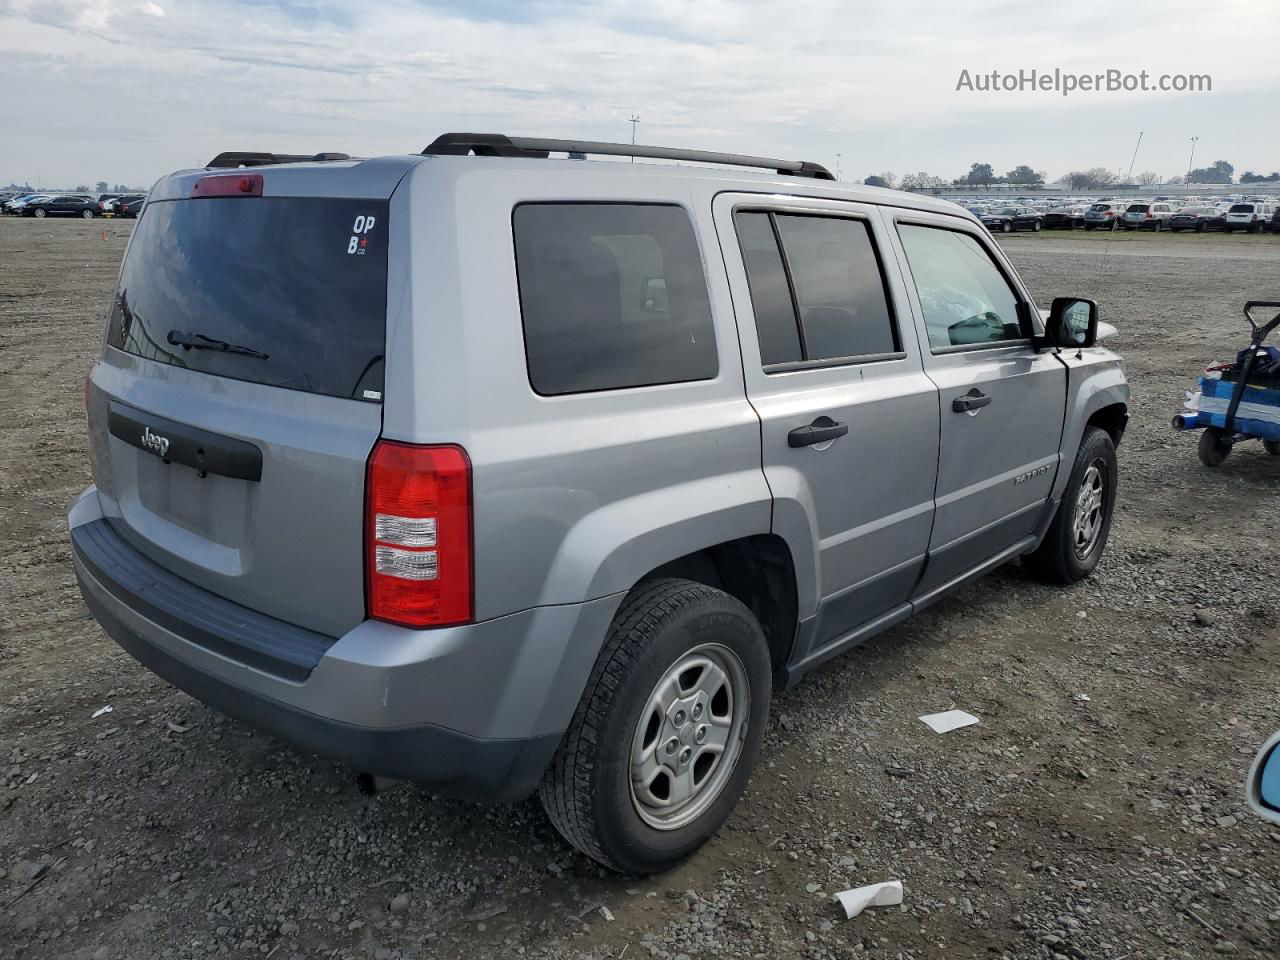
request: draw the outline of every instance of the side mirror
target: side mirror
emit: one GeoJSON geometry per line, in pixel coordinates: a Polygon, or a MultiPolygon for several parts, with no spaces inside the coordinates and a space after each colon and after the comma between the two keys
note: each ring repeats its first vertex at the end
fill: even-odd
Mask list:
{"type": "Polygon", "coordinates": [[[1099,317],[1097,301],[1082,298],[1060,297],[1053,300],[1049,316],[1046,322],[1046,339],[1049,344],[1065,349],[1092,347],[1097,341],[1099,317]]]}
{"type": "Polygon", "coordinates": [[[1250,805],[1257,814],[1273,822],[1280,823],[1280,733],[1276,733],[1268,740],[1255,759],[1251,768],[1246,788],[1246,796],[1250,805]]]}

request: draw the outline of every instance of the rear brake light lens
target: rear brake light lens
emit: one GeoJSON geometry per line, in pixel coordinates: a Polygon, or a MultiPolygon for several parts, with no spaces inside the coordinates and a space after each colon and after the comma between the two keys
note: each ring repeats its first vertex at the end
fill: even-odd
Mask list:
{"type": "Polygon", "coordinates": [[[259,174],[232,174],[201,177],[193,186],[191,193],[192,198],[202,197],[262,196],[263,188],[263,177],[259,174]]]}
{"type": "Polygon", "coordinates": [[[411,627],[430,627],[469,622],[473,616],[471,473],[469,458],[461,447],[450,445],[417,445],[381,440],[375,446],[368,463],[366,487],[366,590],[369,617],[411,627]]]}

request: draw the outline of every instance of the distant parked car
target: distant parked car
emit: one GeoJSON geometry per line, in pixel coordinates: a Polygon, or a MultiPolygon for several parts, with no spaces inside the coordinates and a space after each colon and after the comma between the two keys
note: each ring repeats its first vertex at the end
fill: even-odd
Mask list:
{"type": "Polygon", "coordinates": [[[99,214],[96,198],[85,195],[62,195],[48,197],[28,203],[21,213],[25,216],[33,216],[39,218],[50,216],[78,216],[88,220],[99,214]]]}
{"type": "Polygon", "coordinates": [[[123,216],[121,211],[123,206],[129,203],[137,200],[144,199],[144,195],[138,194],[130,194],[116,197],[104,202],[101,207],[103,213],[108,213],[118,216],[123,216]]]}
{"type": "Polygon", "coordinates": [[[1271,233],[1280,234],[1280,206],[1277,206],[1271,220],[1269,221],[1268,228],[1271,233]]]}
{"type": "Polygon", "coordinates": [[[1051,208],[1043,216],[1043,226],[1048,229],[1073,229],[1084,224],[1084,213],[1087,208],[1083,205],[1064,205],[1051,208]]]}
{"type": "Polygon", "coordinates": [[[1174,214],[1173,208],[1166,202],[1141,202],[1128,205],[1123,216],[1122,225],[1125,229],[1149,229],[1155,232],[1161,231],[1174,214]]]}
{"type": "Polygon", "coordinates": [[[1179,210],[1169,219],[1168,226],[1172,232],[1189,231],[1201,232],[1212,231],[1221,231],[1225,225],[1225,212],[1218,208],[1210,206],[1188,206],[1179,210]]]}
{"type": "Polygon", "coordinates": [[[36,201],[47,199],[49,195],[41,194],[25,194],[17,197],[5,204],[4,209],[5,213],[13,215],[21,215],[27,204],[36,201]]]}
{"type": "Polygon", "coordinates": [[[1112,230],[1119,229],[1127,203],[1114,201],[1106,201],[1092,204],[1085,212],[1084,217],[1085,230],[1092,230],[1100,228],[1112,230]]]}
{"type": "Polygon", "coordinates": [[[141,196],[134,198],[124,198],[116,204],[114,212],[117,217],[124,218],[137,218],[142,207],[145,202],[145,196],[141,196]]]}
{"type": "Polygon", "coordinates": [[[1001,207],[980,216],[982,223],[993,232],[1011,232],[1017,230],[1029,230],[1040,231],[1043,224],[1043,216],[1029,207],[1019,205],[1001,207]]]}
{"type": "Polygon", "coordinates": [[[1236,230],[1242,230],[1252,233],[1261,233],[1275,214],[1275,206],[1268,202],[1240,202],[1232,205],[1227,212],[1224,232],[1230,233],[1236,230]]]}

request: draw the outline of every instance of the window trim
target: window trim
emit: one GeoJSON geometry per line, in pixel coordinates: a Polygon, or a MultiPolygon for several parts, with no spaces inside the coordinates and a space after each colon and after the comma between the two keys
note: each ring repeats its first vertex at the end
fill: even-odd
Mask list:
{"type": "MultiPolygon", "coordinates": [[[[982,236],[962,225],[946,225],[907,216],[894,216],[895,227],[904,225],[925,227],[967,235],[976,241],[1015,296],[1015,312],[1020,308],[1029,311],[1037,310],[1035,304],[1027,299],[1020,283],[1015,282],[982,236]]],[[[944,355],[1005,348],[1013,346],[1033,346],[1033,338],[1025,336],[1013,339],[971,344],[955,344],[936,348],[928,334],[928,324],[921,305],[921,320],[925,323],[924,339],[931,355],[944,355]]],[[[899,229],[898,240],[901,245],[907,274],[919,303],[919,291],[906,247],[899,229]]]]}
{"type": "Polygon", "coordinates": [[[558,199],[530,199],[518,201],[512,205],[508,220],[510,230],[513,271],[516,289],[525,377],[531,391],[541,400],[555,401],[622,391],[688,387],[718,381],[724,368],[716,322],[716,312],[713,302],[712,289],[702,239],[698,230],[695,212],[689,205],[675,200],[647,200],[562,198],[558,199]],[[565,206],[591,206],[665,207],[680,209],[685,214],[699,258],[700,270],[706,292],[710,326],[714,348],[715,368],[709,377],[631,384],[594,389],[546,393],[539,390],[532,377],[523,296],[520,288],[519,255],[516,239],[515,220],[517,210],[524,206],[565,206]]]}
{"type": "MultiPolygon", "coordinates": [[[[899,315],[871,216],[864,212],[820,209],[798,205],[744,201],[734,205],[730,212],[739,259],[742,264],[750,298],[750,275],[743,256],[736,218],[739,213],[762,213],[767,214],[787,282],[802,354],[807,354],[807,345],[789,257],[776,221],[777,215],[861,221],[867,229],[868,238],[877,266],[888,312],[890,329],[895,347],[894,351],[852,356],[802,360],[768,364],[761,362],[761,369],[767,375],[904,360],[907,356],[899,315]]],[[[757,350],[759,354],[759,330],[756,326],[757,350]]],[[[752,319],[755,324],[755,307],[752,301],[752,319]]]]}

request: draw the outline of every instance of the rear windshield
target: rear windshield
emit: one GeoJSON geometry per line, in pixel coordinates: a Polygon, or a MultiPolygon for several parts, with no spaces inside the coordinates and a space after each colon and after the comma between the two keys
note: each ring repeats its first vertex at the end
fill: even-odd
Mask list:
{"type": "Polygon", "coordinates": [[[339,199],[247,197],[152,202],[146,206],[131,241],[109,321],[108,344],[138,356],[215,375],[313,393],[375,401],[382,399],[387,277],[388,206],[385,201],[339,199]]]}
{"type": "Polygon", "coordinates": [[[1231,206],[1229,212],[1232,213],[1254,213],[1254,205],[1246,203],[1238,203],[1231,206]]]}
{"type": "Polygon", "coordinates": [[[1128,207],[1126,212],[1145,213],[1150,210],[1150,205],[1144,204],[1133,204],[1128,207]]]}
{"type": "Polygon", "coordinates": [[[1112,204],[1104,203],[1095,203],[1089,208],[1092,210],[1102,212],[1111,209],[1112,204]]]}

